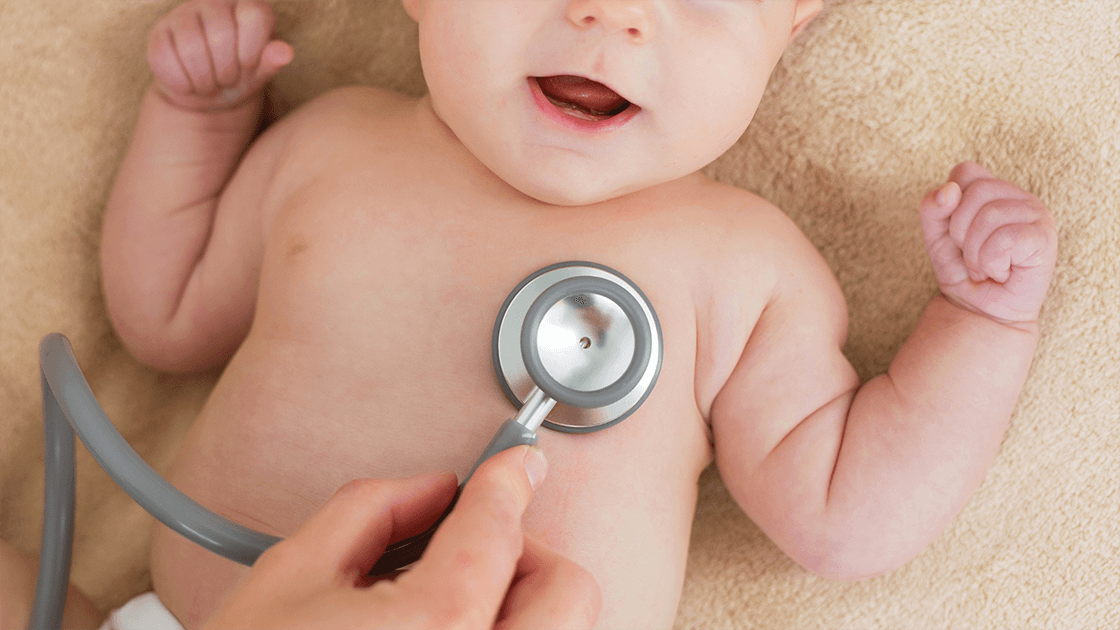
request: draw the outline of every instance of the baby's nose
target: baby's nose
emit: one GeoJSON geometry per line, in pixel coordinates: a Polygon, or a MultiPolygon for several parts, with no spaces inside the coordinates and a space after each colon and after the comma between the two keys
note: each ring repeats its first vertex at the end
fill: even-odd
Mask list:
{"type": "Polygon", "coordinates": [[[630,40],[635,43],[647,43],[653,35],[655,29],[648,0],[570,0],[567,11],[568,19],[581,30],[599,25],[609,32],[624,31],[630,40]]]}

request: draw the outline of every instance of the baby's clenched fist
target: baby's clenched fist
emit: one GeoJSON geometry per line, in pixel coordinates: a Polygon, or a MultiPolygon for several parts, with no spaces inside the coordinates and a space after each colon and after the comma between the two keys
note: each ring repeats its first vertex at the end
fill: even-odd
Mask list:
{"type": "Polygon", "coordinates": [[[1050,282],[1057,256],[1057,236],[1052,215],[1039,199],[1014,185],[997,178],[981,165],[965,162],[953,168],[946,184],[928,194],[921,203],[921,221],[925,241],[943,296],[957,305],[1004,323],[1023,323],[1036,321],[1050,282]]]}
{"type": "Polygon", "coordinates": [[[275,74],[292,60],[294,53],[287,43],[271,39],[275,19],[271,7],[262,0],[192,0],[172,10],[155,24],[149,38],[147,58],[154,77],[154,86],[170,103],[187,109],[207,111],[235,107],[258,93],[275,74]]]}

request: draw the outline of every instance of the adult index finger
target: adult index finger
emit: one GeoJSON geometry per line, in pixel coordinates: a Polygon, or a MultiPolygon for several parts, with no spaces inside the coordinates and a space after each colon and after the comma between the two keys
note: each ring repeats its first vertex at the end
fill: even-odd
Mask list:
{"type": "Polygon", "coordinates": [[[415,567],[396,580],[401,588],[411,592],[424,602],[433,626],[491,627],[512,580],[522,549],[521,517],[533,494],[533,487],[527,471],[536,468],[534,476],[538,485],[545,472],[544,456],[539,449],[520,446],[496,454],[479,467],[466,485],[456,506],[434,535],[427,549],[415,567]]]}
{"type": "Polygon", "coordinates": [[[332,498],[306,521],[292,537],[277,545],[287,545],[290,561],[296,563],[305,579],[332,582],[340,577],[357,580],[368,571],[392,539],[417,533],[433,521],[447,503],[455,486],[453,473],[418,475],[410,478],[385,480],[359,479],[351,481],[338,490],[332,498]]]}

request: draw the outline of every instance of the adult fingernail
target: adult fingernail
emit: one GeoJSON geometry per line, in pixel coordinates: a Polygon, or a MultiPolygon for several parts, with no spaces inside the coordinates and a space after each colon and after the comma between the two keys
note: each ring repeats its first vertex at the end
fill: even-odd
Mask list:
{"type": "Polygon", "coordinates": [[[543,452],[540,448],[533,446],[526,450],[523,461],[529,481],[535,491],[545,477],[547,470],[547,463],[543,452]]]}

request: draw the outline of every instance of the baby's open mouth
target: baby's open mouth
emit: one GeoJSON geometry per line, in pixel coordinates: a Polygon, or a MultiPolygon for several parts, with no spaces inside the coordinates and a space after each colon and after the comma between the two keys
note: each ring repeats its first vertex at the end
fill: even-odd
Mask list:
{"type": "Polygon", "coordinates": [[[631,103],[603,84],[581,77],[570,75],[559,75],[546,77],[535,77],[543,95],[554,105],[563,112],[574,117],[590,121],[600,121],[608,119],[626,110],[631,103]]]}

